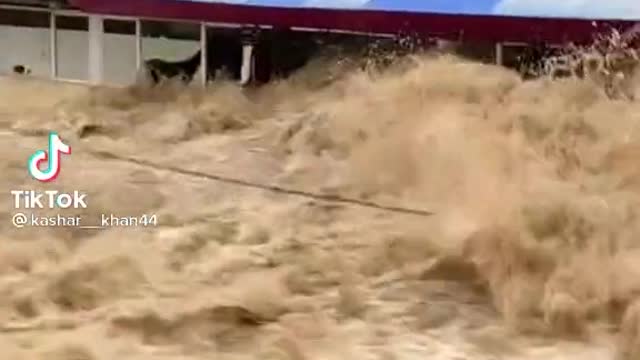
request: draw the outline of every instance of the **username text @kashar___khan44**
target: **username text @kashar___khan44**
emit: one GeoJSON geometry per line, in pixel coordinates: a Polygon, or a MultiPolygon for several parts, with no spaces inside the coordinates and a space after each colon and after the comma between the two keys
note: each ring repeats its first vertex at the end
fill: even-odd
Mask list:
{"type": "Polygon", "coordinates": [[[32,213],[19,212],[14,214],[12,218],[12,223],[16,228],[33,227],[68,227],[91,228],[128,227],[148,227],[157,225],[157,215],[153,214],[145,214],[138,216],[118,216],[114,214],[101,214],[98,219],[92,218],[93,222],[85,221],[82,216],[71,216],[58,214],[45,216],[32,213]]]}

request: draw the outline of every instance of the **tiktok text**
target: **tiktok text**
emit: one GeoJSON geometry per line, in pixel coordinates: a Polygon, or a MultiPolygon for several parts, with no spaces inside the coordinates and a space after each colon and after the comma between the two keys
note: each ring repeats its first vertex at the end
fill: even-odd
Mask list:
{"type": "Polygon", "coordinates": [[[30,190],[11,190],[15,209],[87,209],[87,204],[86,199],[87,195],[78,191],[74,191],[71,193],[66,193],[55,190],[38,191],[30,190]]]}

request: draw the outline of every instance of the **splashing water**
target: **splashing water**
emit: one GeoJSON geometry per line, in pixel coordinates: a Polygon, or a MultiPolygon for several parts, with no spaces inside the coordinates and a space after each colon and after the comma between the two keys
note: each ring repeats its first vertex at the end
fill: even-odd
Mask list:
{"type": "MultiPolygon", "coordinates": [[[[46,136],[15,135],[15,131],[55,129],[75,153],[64,160],[56,188],[86,190],[90,207],[79,215],[90,220],[102,213],[158,215],[159,227],[92,231],[69,228],[14,229],[3,222],[0,274],[0,341],[10,358],[145,359],[259,359],[433,358],[438,359],[611,359],[620,354],[632,360],[640,355],[638,208],[640,201],[640,156],[639,103],[610,100],[597,83],[575,79],[522,81],[516,72],[448,57],[415,57],[382,73],[364,72],[352,64],[317,61],[292,78],[254,91],[220,83],[205,91],[172,86],[154,89],[88,89],[10,78],[0,80],[2,122],[4,158],[0,178],[5,189],[32,188],[23,165],[30,152],[41,147],[46,136]],[[96,151],[132,156],[161,164],[271,184],[436,211],[435,217],[420,217],[288,197],[91,156],[96,151]]],[[[10,197],[2,198],[9,210],[10,197]]]]}
{"type": "Polygon", "coordinates": [[[620,99],[634,100],[638,69],[640,69],[640,31],[630,31],[621,35],[617,30],[613,29],[607,34],[599,34],[592,43],[586,46],[578,46],[570,44],[559,50],[559,54],[545,57],[532,64],[527,64],[525,72],[537,76],[548,76],[554,79],[560,77],[572,77],[591,80],[604,89],[605,93],[612,99],[622,98],[620,99]]]}

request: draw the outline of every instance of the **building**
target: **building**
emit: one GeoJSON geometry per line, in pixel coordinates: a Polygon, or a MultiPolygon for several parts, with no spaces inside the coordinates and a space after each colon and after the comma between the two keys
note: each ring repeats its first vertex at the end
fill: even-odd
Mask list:
{"type": "MultiPolygon", "coordinates": [[[[578,13],[560,16],[553,13],[524,16],[497,13],[488,9],[468,7],[470,3],[494,5],[499,0],[460,1],[458,9],[447,1],[408,1],[372,0],[350,8],[323,6],[289,0],[249,0],[235,3],[207,0],[59,0],[55,1],[35,0],[0,1],[0,40],[0,47],[3,58],[0,62],[0,72],[7,72],[15,64],[24,64],[33,69],[33,75],[92,82],[124,84],[132,81],[143,60],[152,56],[175,59],[186,58],[200,48],[207,49],[208,33],[225,28],[240,33],[269,32],[276,28],[311,33],[335,32],[369,36],[395,36],[399,34],[435,38],[465,43],[499,63],[508,62],[509,51],[533,43],[561,44],[567,42],[589,42],[596,32],[609,27],[625,30],[637,24],[635,19],[620,20],[609,14],[580,17],[578,13]]],[[[245,82],[251,78],[254,54],[251,36],[244,37],[242,77],[245,82]]],[[[208,54],[205,50],[201,55],[201,64],[206,68],[208,54]]],[[[205,71],[201,71],[201,83],[206,83],[205,71]]]]}

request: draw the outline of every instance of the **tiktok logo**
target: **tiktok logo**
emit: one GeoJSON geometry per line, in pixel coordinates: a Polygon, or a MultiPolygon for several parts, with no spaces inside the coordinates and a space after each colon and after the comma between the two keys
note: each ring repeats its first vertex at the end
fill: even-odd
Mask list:
{"type": "Polygon", "coordinates": [[[54,180],[59,175],[61,163],[60,159],[62,154],[71,154],[71,147],[62,142],[62,141],[56,132],[50,132],[48,144],[48,152],[43,150],[38,150],[29,158],[28,165],[29,174],[35,179],[42,182],[49,182],[54,180]],[[42,171],[40,168],[40,164],[45,161],[47,161],[47,165],[46,170],[42,171]]]}

